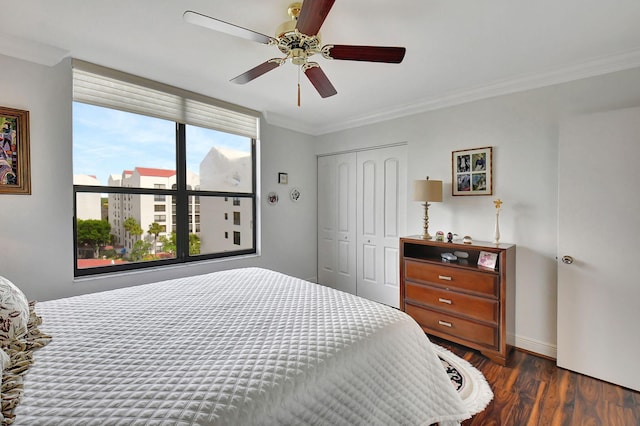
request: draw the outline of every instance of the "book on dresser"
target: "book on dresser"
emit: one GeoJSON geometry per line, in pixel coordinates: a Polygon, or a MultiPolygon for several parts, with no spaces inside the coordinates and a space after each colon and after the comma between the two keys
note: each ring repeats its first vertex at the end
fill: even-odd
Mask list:
{"type": "Polygon", "coordinates": [[[515,245],[475,241],[471,244],[440,242],[418,236],[400,237],[400,308],[416,320],[426,333],[475,349],[497,363],[505,365],[514,343],[515,323],[515,245]],[[447,260],[445,253],[454,253],[457,260],[447,260]],[[487,257],[491,259],[491,268],[484,266],[487,257]]]}

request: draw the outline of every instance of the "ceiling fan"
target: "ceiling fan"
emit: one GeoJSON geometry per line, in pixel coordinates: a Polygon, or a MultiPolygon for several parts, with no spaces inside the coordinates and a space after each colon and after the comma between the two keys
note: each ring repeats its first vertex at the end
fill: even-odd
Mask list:
{"type": "MultiPolygon", "coordinates": [[[[275,45],[286,56],[270,59],[230,80],[238,84],[245,84],[282,65],[289,59],[303,71],[323,99],[337,94],[336,90],[317,62],[309,61],[311,55],[320,54],[327,59],[390,63],[401,63],[407,50],[403,47],[365,46],[328,44],[321,47],[319,30],[336,0],[306,0],[302,2],[292,3],[287,10],[291,20],[279,25],[274,38],[236,25],[189,10],[183,13],[183,17],[186,22],[267,45],[275,45]]],[[[298,106],[300,106],[300,85],[298,81],[298,106]]]]}

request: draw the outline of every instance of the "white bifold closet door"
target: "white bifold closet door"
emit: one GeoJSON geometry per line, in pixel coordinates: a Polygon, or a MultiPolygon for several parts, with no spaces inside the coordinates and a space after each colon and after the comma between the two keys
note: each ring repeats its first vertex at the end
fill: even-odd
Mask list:
{"type": "Polygon", "coordinates": [[[356,153],[351,153],[335,155],[318,157],[318,282],[345,292],[356,294],[356,242],[356,153]]]}
{"type": "Polygon", "coordinates": [[[395,307],[399,307],[399,238],[405,233],[406,201],[406,146],[402,145],[329,156],[318,158],[318,282],[323,284],[395,307]]]}

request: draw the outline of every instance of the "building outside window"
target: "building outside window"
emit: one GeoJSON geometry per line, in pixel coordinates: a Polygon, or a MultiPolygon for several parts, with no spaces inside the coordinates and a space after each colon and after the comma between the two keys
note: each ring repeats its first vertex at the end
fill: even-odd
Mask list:
{"type": "Polygon", "coordinates": [[[74,60],[73,144],[74,202],[77,220],[74,227],[76,250],[74,271],[76,276],[152,267],[162,263],[182,263],[206,259],[256,253],[255,223],[257,114],[225,109],[218,101],[200,96],[192,100],[193,94],[169,87],[164,91],[158,90],[161,84],[152,82],[147,86],[142,79],[74,60]],[[106,212],[96,218],[106,224],[97,238],[90,231],[93,224],[79,213],[84,206],[92,207],[97,200],[106,212]],[[235,227],[241,226],[239,231],[234,231],[232,245],[228,238],[231,225],[226,221],[231,210],[225,207],[227,198],[233,198],[235,227]],[[155,110],[159,102],[176,105],[175,118],[165,111],[155,110]],[[245,225],[240,225],[240,213],[250,218],[245,225]],[[77,180],[75,176],[89,176],[95,179],[77,180]],[[241,245],[240,231],[248,235],[241,245]],[[96,162],[95,151],[101,152],[101,157],[96,162]],[[164,212],[171,212],[170,222],[164,212]]]}

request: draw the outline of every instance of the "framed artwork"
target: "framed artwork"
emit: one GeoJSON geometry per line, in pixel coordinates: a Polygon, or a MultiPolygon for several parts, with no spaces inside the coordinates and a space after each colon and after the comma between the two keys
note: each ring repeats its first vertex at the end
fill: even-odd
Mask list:
{"type": "Polygon", "coordinates": [[[0,194],[31,194],[30,175],[29,132],[29,112],[5,107],[0,107],[0,194]]]}
{"type": "Polygon", "coordinates": [[[456,151],[452,151],[452,195],[490,195],[493,193],[492,182],[492,147],[482,147],[484,148],[471,149],[456,151]]]}
{"type": "Polygon", "coordinates": [[[497,257],[498,257],[497,253],[488,252],[484,251],[480,251],[478,261],[478,266],[481,267],[491,269],[495,269],[497,261],[497,257]]]}
{"type": "Polygon", "coordinates": [[[288,184],[288,174],[283,172],[279,172],[281,173],[278,173],[278,183],[281,184],[288,184]]]}

